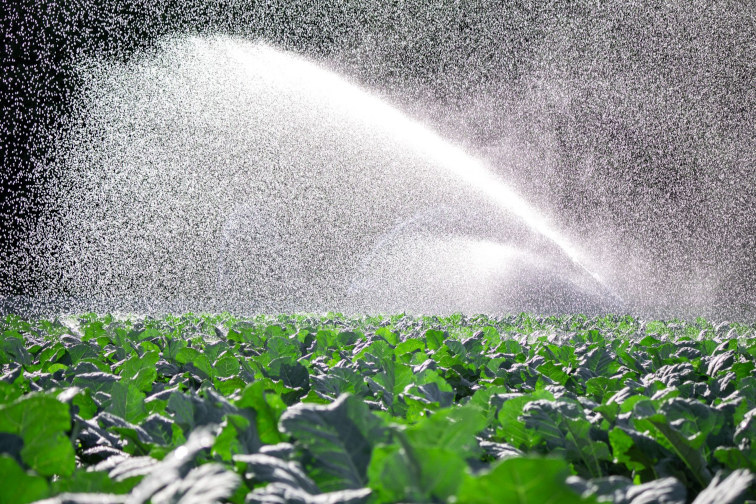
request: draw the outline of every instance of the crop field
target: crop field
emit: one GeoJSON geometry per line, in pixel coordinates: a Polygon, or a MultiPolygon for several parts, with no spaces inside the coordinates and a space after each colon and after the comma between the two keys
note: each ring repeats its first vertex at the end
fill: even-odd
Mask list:
{"type": "Polygon", "coordinates": [[[338,504],[413,502],[466,503],[566,503],[579,502],[728,504],[756,499],[752,480],[756,467],[756,326],[732,323],[639,321],[629,317],[539,317],[529,316],[367,317],[286,315],[240,319],[229,315],[188,315],[133,320],[89,314],[60,320],[25,320],[11,315],[0,321],[0,503],[211,503],[216,502],[338,504]]]}

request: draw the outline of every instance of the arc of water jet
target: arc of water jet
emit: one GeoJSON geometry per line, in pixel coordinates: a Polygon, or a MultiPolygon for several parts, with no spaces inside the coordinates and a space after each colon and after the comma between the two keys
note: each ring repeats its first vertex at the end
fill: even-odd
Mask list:
{"type": "MultiPolygon", "coordinates": [[[[407,144],[426,155],[438,165],[491,200],[500,208],[518,217],[530,228],[556,245],[579,268],[587,273],[601,285],[608,289],[599,275],[588,268],[582,255],[568,239],[551,226],[539,212],[491,171],[483,161],[466,152],[462,148],[443,138],[425,124],[408,116],[374,94],[361,88],[344,77],[325,69],[302,57],[280,51],[264,44],[250,45],[234,45],[230,50],[233,56],[250,71],[255,70],[255,61],[264,60],[267,71],[278,73],[284,82],[300,82],[306,70],[308,86],[316,90],[324,97],[338,97],[337,101],[328,103],[330,107],[346,109],[347,113],[368,118],[369,127],[383,126],[391,135],[392,139],[407,144]],[[255,58],[251,57],[251,51],[255,51],[255,58]]],[[[254,76],[259,78],[259,72],[255,71],[254,76]]]]}

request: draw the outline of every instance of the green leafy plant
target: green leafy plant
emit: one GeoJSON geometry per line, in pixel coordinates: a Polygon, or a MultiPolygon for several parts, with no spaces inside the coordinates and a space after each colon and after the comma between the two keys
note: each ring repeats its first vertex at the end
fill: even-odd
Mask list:
{"type": "Polygon", "coordinates": [[[734,503],[756,498],[753,488],[756,453],[756,340],[753,326],[733,323],[716,326],[703,320],[643,323],[630,317],[534,316],[365,317],[282,315],[242,319],[227,315],[185,315],[128,320],[86,313],[70,322],[0,318],[0,503],[57,502],[217,502],[382,503],[405,502],[488,503],[609,502],[734,503]]]}

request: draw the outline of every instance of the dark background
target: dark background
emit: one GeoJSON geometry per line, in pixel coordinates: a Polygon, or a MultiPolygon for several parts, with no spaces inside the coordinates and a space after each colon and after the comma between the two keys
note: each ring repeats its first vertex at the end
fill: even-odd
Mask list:
{"type": "Polygon", "coordinates": [[[447,0],[434,2],[293,2],[123,0],[39,2],[20,0],[4,3],[0,132],[2,160],[0,210],[0,294],[33,293],[36,275],[42,273],[23,245],[40,211],[52,136],[65,125],[80,86],[74,66],[87,56],[126,59],[137,50],[148,50],[162,36],[173,33],[227,33],[262,39],[317,59],[379,93],[489,161],[493,168],[540,208],[621,279],[626,289],[646,304],[676,308],[708,306],[723,316],[752,315],[756,302],[756,57],[756,7],[749,1],[637,2],[476,2],[447,0]],[[691,300],[691,287],[699,282],[706,286],[702,299],[691,300]]]}

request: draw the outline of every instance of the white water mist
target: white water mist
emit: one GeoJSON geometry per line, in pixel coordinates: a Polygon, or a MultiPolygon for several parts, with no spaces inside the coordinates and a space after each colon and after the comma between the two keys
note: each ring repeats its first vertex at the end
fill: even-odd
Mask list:
{"type": "Polygon", "coordinates": [[[61,142],[55,180],[49,193],[52,212],[39,226],[39,250],[47,262],[47,292],[65,292],[85,307],[155,311],[184,309],[250,311],[320,310],[492,311],[537,308],[553,311],[601,306],[607,296],[579,249],[480,161],[368,91],[313,62],[259,43],[224,37],[166,40],[158,50],[123,63],[94,61],[86,68],[86,91],[75,124],[61,142]],[[544,307],[532,285],[559,286],[544,307]],[[407,226],[429,210],[443,208],[424,226],[407,226]],[[443,284],[443,298],[432,299],[443,284]]]}

